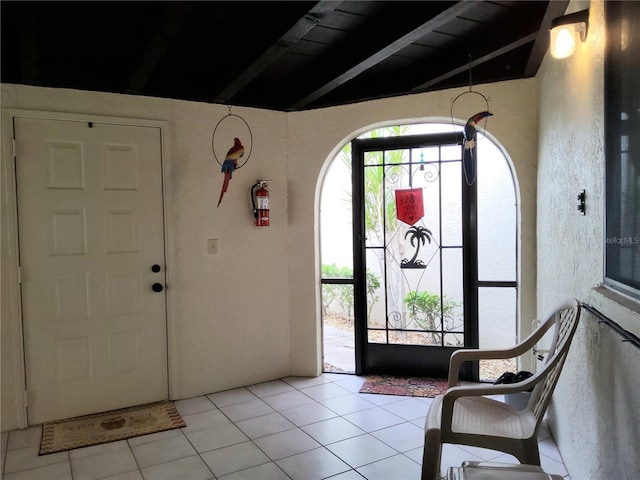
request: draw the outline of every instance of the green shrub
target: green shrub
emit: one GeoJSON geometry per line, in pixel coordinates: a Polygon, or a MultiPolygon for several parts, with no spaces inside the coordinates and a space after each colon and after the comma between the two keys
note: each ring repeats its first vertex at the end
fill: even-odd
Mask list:
{"type": "MultiPolygon", "coordinates": [[[[353,293],[353,289],[351,285],[334,284],[322,284],[322,304],[323,314],[326,314],[330,305],[333,301],[337,300],[342,308],[351,316],[354,302],[353,293]]],[[[353,278],[353,269],[346,267],[333,264],[322,264],[322,278],[353,278]]],[[[374,304],[378,301],[380,297],[374,293],[380,288],[380,278],[369,272],[366,275],[366,287],[368,307],[369,314],[374,304]]]]}
{"type": "Polygon", "coordinates": [[[446,330],[446,320],[455,320],[454,311],[459,304],[456,300],[448,299],[445,294],[441,302],[440,296],[431,293],[427,291],[411,291],[404,297],[404,302],[407,306],[410,319],[420,328],[431,332],[434,342],[440,343],[441,337],[440,330],[446,330]]]}

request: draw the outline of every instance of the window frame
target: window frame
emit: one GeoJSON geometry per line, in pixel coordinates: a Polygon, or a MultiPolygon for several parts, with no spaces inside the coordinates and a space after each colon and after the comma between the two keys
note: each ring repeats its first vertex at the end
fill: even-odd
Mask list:
{"type": "MultiPolygon", "coordinates": [[[[636,226],[631,232],[623,232],[626,216],[620,212],[624,203],[622,182],[625,164],[631,162],[638,165],[637,170],[640,171],[640,129],[634,127],[633,122],[639,121],[628,114],[623,117],[622,105],[631,105],[634,101],[631,86],[640,81],[640,62],[635,59],[636,68],[630,68],[617,52],[620,48],[622,19],[633,20],[636,24],[627,26],[631,29],[640,30],[640,16],[636,15],[629,19],[625,17],[622,4],[617,2],[605,2],[605,17],[607,37],[605,57],[604,94],[605,164],[605,208],[604,237],[604,285],[614,290],[640,300],[640,259],[632,263],[631,277],[627,277],[621,272],[624,261],[619,258],[624,249],[640,249],[640,232],[637,225],[639,220],[637,211],[631,213],[631,220],[636,226]]],[[[640,181],[634,187],[632,200],[640,200],[640,181]]],[[[632,256],[637,258],[638,254],[632,252],[632,256]]],[[[630,44],[629,51],[635,49],[630,44]]]]}

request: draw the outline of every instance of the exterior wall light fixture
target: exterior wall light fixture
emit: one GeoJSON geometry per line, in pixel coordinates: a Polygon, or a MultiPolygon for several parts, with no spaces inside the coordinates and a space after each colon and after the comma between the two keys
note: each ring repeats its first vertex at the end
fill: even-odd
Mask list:
{"type": "Polygon", "coordinates": [[[588,9],[569,14],[553,19],[551,23],[550,34],[550,51],[552,56],[559,59],[569,57],[576,51],[577,37],[579,37],[581,42],[585,42],[588,30],[589,10],[588,9]]]}

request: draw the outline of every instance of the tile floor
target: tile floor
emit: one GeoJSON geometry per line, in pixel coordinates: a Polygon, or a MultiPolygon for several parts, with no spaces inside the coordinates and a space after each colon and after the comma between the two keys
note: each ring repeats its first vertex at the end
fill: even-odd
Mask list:
{"type": "MultiPolygon", "coordinates": [[[[360,479],[405,480],[419,479],[423,440],[422,427],[430,399],[423,398],[362,394],[358,393],[364,377],[326,373],[316,378],[291,377],[228,391],[177,401],[177,406],[187,425],[183,428],[106,444],[38,457],[41,427],[2,433],[2,473],[4,480],[201,480],[280,479],[309,480],[330,478],[334,480],[360,479]]],[[[465,459],[517,463],[514,457],[485,449],[444,445],[442,461],[444,472],[450,466],[459,466],[465,459]]],[[[549,430],[543,426],[539,438],[542,465],[545,471],[569,478],[549,430]]]]}

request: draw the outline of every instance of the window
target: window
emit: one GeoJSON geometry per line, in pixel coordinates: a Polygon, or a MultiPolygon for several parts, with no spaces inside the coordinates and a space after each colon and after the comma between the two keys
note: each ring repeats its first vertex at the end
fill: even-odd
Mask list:
{"type": "Polygon", "coordinates": [[[605,247],[605,284],[636,298],[640,298],[640,93],[638,89],[640,82],[640,58],[637,53],[640,48],[640,39],[636,33],[640,30],[640,2],[606,2],[607,46],[605,65],[605,127],[606,149],[606,224],[605,247]]]}

